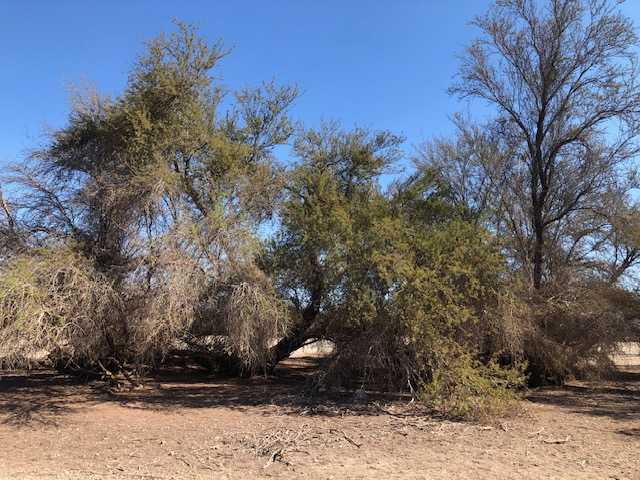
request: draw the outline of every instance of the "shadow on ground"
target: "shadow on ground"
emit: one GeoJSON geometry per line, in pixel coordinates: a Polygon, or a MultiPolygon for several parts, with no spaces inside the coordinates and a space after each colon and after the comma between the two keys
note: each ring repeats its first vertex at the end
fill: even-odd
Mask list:
{"type": "Polygon", "coordinates": [[[397,395],[369,395],[366,403],[354,402],[354,392],[345,391],[330,393],[311,393],[310,378],[317,368],[315,361],[299,359],[289,361],[277,370],[275,376],[246,379],[206,375],[200,372],[190,373],[166,371],[147,379],[144,386],[139,389],[114,393],[107,391],[101,382],[83,383],[71,377],[50,372],[11,373],[0,377],[0,422],[16,426],[43,425],[55,426],[63,415],[76,412],[99,403],[116,403],[125,408],[163,410],[172,410],[222,407],[242,411],[248,408],[265,407],[265,414],[272,413],[272,406],[280,407],[283,414],[336,416],[347,412],[352,415],[378,415],[384,413],[377,404],[400,399],[408,402],[408,397],[397,395]]]}
{"type": "MultiPolygon", "coordinates": [[[[528,395],[528,400],[537,403],[557,406],[575,413],[601,417],[607,417],[618,420],[640,420],[640,368],[631,368],[620,371],[611,381],[599,382],[575,382],[560,388],[542,388],[528,395]]],[[[635,429],[618,432],[630,436],[640,436],[640,430],[635,429]]]]}
{"type": "MultiPolygon", "coordinates": [[[[109,392],[101,382],[86,384],[74,378],[50,372],[38,372],[3,374],[0,378],[0,423],[21,427],[36,426],[55,426],[64,416],[98,404],[115,403],[125,408],[149,410],[170,410],[209,408],[225,408],[240,411],[264,407],[264,415],[272,415],[274,406],[283,414],[323,416],[350,415],[377,415],[387,413],[379,404],[399,400],[406,402],[408,397],[393,395],[369,395],[366,403],[355,403],[353,392],[310,394],[310,378],[318,366],[314,361],[306,359],[287,360],[274,376],[248,379],[228,378],[203,374],[166,371],[148,379],[142,389],[115,393],[109,392]]],[[[596,383],[581,382],[558,388],[542,388],[528,395],[528,400],[536,403],[556,406],[576,413],[620,420],[640,420],[640,369],[621,373],[615,381],[596,383]]],[[[636,428],[617,431],[623,435],[640,438],[640,431],[636,428]]],[[[414,415],[425,414],[416,409],[414,415]]]]}
{"type": "Polygon", "coordinates": [[[0,376],[0,423],[17,426],[39,425],[44,426],[56,426],[60,417],[65,414],[71,413],[99,400],[85,394],[90,388],[78,380],[67,376],[49,372],[31,372],[27,374],[4,374],[0,376]]]}

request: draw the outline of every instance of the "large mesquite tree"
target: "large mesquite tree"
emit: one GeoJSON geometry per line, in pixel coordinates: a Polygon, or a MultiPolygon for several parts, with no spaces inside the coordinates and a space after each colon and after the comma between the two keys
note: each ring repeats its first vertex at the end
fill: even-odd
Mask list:
{"type": "MultiPolygon", "coordinates": [[[[217,334],[219,353],[236,359],[237,369],[254,372],[265,363],[271,339],[286,331],[286,313],[269,282],[253,261],[259,250],[258,228],[271,215],[282,184],[282,170],[272,153],[274,147],[286,142],[294,129],[285,112],[296,96],[296,89],[266,83],[262,88],[229,93],[235,100],[227,111],[220,108],[223,90],[212,82],[211,71],[225,54],[220,45],[207,45],[190,27],[180,24],[176,33],[153,40],[130,73],[125,92],[113,99],[93,94],[76,100],[66,126],[53,132],[49,145],[33,154],[29,163],[15,169],[9,179],[20,185],[12,208],[8,233],[20,232],[22,255],[30,255],[38,249],[74,251],[73,258],[91,267],[98,279],[119,295],[121,307],[106,312],[100,330],[111,351],[104,355],[123,360],[156,360],[180,341],[194,342],[217,334]]],[[[50,287],[65,293],[61,296],[76,302],[74,290],[54,264],[49,272],[58,280],[37,279],[34,293],[50,287]]],[[[14,273],[20,264],[9,258],[5,268],[14,273]]],[[[45,309],[44,317],[22,320],[43,323],[50,315],[45,309]]],[[[58,334],[60,351],[71,342],[58,334]]],[[[76,320],[56,313],[56,323],[76,320]]],[[[16,326],[9,310],[4,324],[16,326]]],[[[32,295],[33,303],[47,295],[32,295]]],[[[37,254],[44,263],[49,256],[37,254]]],[[[71,335],[78,330],[62,328],[71,335]]]]}
{"type": "Polygon", "coordinates": [[[346,245],[369,208],[374,208],[371,198],[379,195],[377,179],[398,157],[401,139],[388,132],[370,133],[364,130],[343,133],[336,124],[325,124],[318,130],[308,130],[299,135],[293,147],[299,160],[292,169],[285,189],[286,195],[280,210],[281,224],[265,261],[283,295],[293,305],[294,321],[290,332],[273,347],[274,363],[286,357],[310,340],[323,337],[326,333],[325,314],[339,295],[350,266],[346,245]]]}
{"type": "Polygon", "coordinates": [[[484,354],[487,338],[500,328],[498,315],[502,262],[486,231],[464,220],[462,213],[450,200],[447,186],[432,176],[416,175],[385,190],[380,183],[381,176],[397,163],[401,139],[387,132],[343,131],[334,124],[302,133],[295,144],[298,161],[291,171],[280,213],[281,225],[264,260],[265,267],[273,277],[281,294],[293,307],[292,329],[273,348],[274,363],[308,342],[324,338],[333,341],[337,349],[322,378],[331,383],[430,392],[439,397],[448,390],[490,396],[500,390],[501,383],[490,381],[501,372],[484,354]]]}

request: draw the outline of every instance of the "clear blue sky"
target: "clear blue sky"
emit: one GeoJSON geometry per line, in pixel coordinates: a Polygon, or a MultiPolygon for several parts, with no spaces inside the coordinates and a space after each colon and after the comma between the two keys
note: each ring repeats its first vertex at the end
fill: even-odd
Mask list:
{"type": "MultiPolygon", "coordinates": [[[[467,107],[445,93],[457,68],[457,56],[478,33],[468,24],[472,17],[486,9],[491,0],[230,0],[226,1],[94,0],[0,0],[0,164],[19,161],[24,152],[42,142],[45,128],[63,126],[68,112],[68,85],[91,81],[103,93],[118,94],[125,84],[127,72],[146,41],[162,31],[172,30],[174,18],[195,24],[206,38],[213,40],[221,38],[234,52],[223,60],[217,73],[228,87],[250,86],[269,79],[299,85],[303,92],[293,111],[293,116],[313,126],[323,119],[339,119],[346,127],[355,125],[389,129],[407,136],[408,146],[451,131],[448,116],[467,107]]],[[[640,1],[632,0],[624,8],[640,25],[640,1]]]]}

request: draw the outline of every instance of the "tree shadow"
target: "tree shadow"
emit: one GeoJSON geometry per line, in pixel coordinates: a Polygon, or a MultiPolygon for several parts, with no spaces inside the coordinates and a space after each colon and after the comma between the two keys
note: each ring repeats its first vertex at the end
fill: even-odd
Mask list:
{"type": "Polygon", "coordinates": [[[640,420],[640,372],[626,371],[617,376],[616,381],[608,383],[579,382],[559,388],[542,388],[533,392],[527,396],[528,400],[535,403],[558,406],[575,413],[627,421],[640,420]]]}
{"type": "Polygon", "coordinates": [[[295,361],[278,368],[273,376],[264,377],[242,378],[206,374],[201,371],[165,370],[146,379],[142,388],[115,392],[107,390],[102,382],[84,383],[76,378],[51,372],[33,372],[4,375],[0,381],[0,423],[19,427],[32,426],[57,426],[64,415],[76,412],[95,404],[116,404],[124,408],[167,411],[190,409],[225,408],[238,411],[262,409],[265,416],[273,413],[274,406],[282,414],[318,416],[364,415],[380,415],[385,413],[378,404],[401,400],[408,402],[408,397],[401,395],[369,393],[365,399],[355,398],[353,391],[314,392],[309,378],[317,371],[316,363],[295,361]]]}
{"type": "Polygon", "coordinates": [[[26,374],[2,374],[0,380],[0,423],[20,427],[36,425],[45,426],[57,426],[60,416],[79,410],[89,400],[80,394],[84,386],[78,379],[50,372],[30,372],[26,374]]]}
{"type": "Polygon", "coordinates": [[[368,392],[364,398],[355,395],[353,390],[318,391],[313,388],[312,377],[317,371],[317,365],[313,360],[302,362],[298,359],[294,361],[288,361],[277,368],[273,376],[246,378],[199,375],[191,375],[187,377],[181,373],[171,374],[164,372],[153,379],[154,385],[150,388],[109,395],[109,400],[128,408],[167,410],[210,408],[224,408],[241,411],[263,407],[265,416],[273,413],[273,407],[277,407],[280,414],[319,416],[362,415],[379,415],[384,413],[378,404],[402,400],[407,402],[411,399],[407,395],[376,393],[368,392]]]}
{"type": "MultiPolygon", "coordinates": [[[[276,370],[276,374],[268,377],[240,378],[206,374],[201,371],[165,370],[146,379],[143,388],[129,391],[109,392],[101,382],[83,383],[80,379],[51,372],[37,372],[5,374],[0,377],[0,423],[14,426],[56,426],[63,416],[96,404],[114,404],[131,409],[172,411],[186,409],[224,408],[239,411],[262,409],[264,415],[272,415],[275,408],[280,415],[330,416],[390,414],[380,404],[409,401],[409,397],[402,395],[368,393],[365,398],[358,398],[353,391],[346,390],[319,392],[311,389],[313,375],[317,370],[317,361],[305,359],[286,362],[276,370]]],[[[593,383],[583,382],[560,388],[545,388],[534,391],[526,398],[535,403],[557,406],[575,413],[627,421],[640,419],[640,372],[624,372],[613,383],[593,383]]],[[[401,416],[416,416],[431,413],[419,408],[402,409],[401,416]]],[[[619,429],[620,434],[636,437],[640,436],[638,428],[619,429]]]]}

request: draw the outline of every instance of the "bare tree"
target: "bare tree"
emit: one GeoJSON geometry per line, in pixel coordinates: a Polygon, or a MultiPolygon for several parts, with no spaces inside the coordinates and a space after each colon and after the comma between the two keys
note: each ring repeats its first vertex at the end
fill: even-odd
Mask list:
{"type": "Polygon", "coordinates": [[[461,97],[483,99],[498,110],[499,118],[496,124],[517,148],[512,153],[515,159],[507,188],[516,197],[513,210],[508,217],[515,237],[520,237],[522,254],[530,271],[532,285],[537,290],[552,276],[555,259],[577,250],[591,236],[588,226],[594,219],[584,212],[602,212],[603,202],[615,192],[620,196],[628,185],[623,172],[638,151],[640,100],[636,50],[638,41],[632,22],[619,11],[619,2],[604,0],[499,0],[483,15],[473,22],[482,32],[482,37],[466,50],[457,81],[450,91],[461,97]]]}
{"type": "Polygon", "coordinates": [[[0,261],[4,259],[17,251],[22,247],[23,240],[16,215],[9,201],[5,197],[2,187],[0,187],[0,261]]]}
{"type": "Polygon", "coordinates": [[[509,183],[509,173],[513,170],[511,150],[504,136],[495,131],[492,124],[484,125],[475,124],[458,113],[452,118],[456,130],[454,138],[437,138],[420,146],[414,161],[418,170],[424,174],[436,175],[448,188],[451,201],[460,208],[466,220],[476,223],[490,224],[495,232],[505,191],[509,183]]]}

